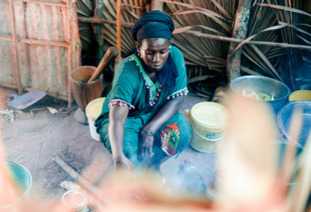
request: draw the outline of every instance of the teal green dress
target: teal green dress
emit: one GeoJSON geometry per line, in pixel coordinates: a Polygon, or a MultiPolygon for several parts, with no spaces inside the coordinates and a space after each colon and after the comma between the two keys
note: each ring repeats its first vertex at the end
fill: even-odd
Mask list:
{"type": "MultiPolygon", "coordinates": [[[[141,63],[136,55],[132,55],[120,61],[115,71],[115,75],[112,84],[112,88],[107,96],[102,108],[102,112],[95,122],[96,128],[105,147],[111,152],[111,148],[108,135],[109,115],[109,106],[117,104],[129,108],[129,113],[124,128],[124,136],[123,147],[124,153],[135,165],[140,164],[139,137],[140,132],[149,121],[161,108],[168,101],[176,97],[188,94],[187,85],[187,79],[185,63],[183,56],[178,47],[170,46],[170,55],[175,64],[178,71],[178,75],[175,80],[175,87],[167,88],[161,85],[158,81],[153,83],[145,72],[141,63]]],[[[178,112],[155,133],[155,137],[153,151],[156,155],[152,157],[160,159],[168,155],[178,155],[189,143],[191,136],[191,128],[187,120],[182,114],[178,112]]]]}

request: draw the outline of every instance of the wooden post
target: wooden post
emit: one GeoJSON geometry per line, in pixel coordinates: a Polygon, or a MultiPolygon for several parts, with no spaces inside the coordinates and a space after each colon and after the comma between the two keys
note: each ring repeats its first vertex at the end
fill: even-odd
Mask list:
{"type": "Polygon", "coordinates": [[[10,14],[11,18],[12,36],[13,46],[14,58],[14,62],[16,66],[17,67],[13,69],[15,70],[13,71],[16,82],[16,85],[18,90],[18,94],[21,94],[22,92],[21,84],[20,79],[20,72],[18,56],[17,42],[18,42],[16,35],[15,17],[14,8],[12,0],[9,0],[10,14]]]}
{"type": "MultiPolygon", "coordinates": [[[[232,37],[237,39],[244,40],[247,33],[249,17],[250,15],[250,8],[252,0],[240,0],[239,3],[237,11],[235,17],[235,22],[232,37]]],[[[233,79],[234,79],[240,76],[240,66],[241,62],[242,46],[239,50],[234,51],[236,47],[237,47],[239,43],[234,42],[230,42],[229,50],[227,58],[227,75],[229,84],[233,79]]]]}
{"type": "Polygon", "coordinates": [[[77,11],[76,4],[76,0],[68,0],[67,3],[67,8],[68,38],[68,47],[67,51],[68,55],[68,86],[68,107],[71,107],[73,102],[71,88],[69,81],[69,77],[72,71],[76,68],[81,65],[81,42],[79,36],[78,24],[77,11]]]}

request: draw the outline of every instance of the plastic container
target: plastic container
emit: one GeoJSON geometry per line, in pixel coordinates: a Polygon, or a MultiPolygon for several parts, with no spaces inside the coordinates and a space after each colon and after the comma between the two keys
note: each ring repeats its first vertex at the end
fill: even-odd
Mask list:
{"type": "Polygon", "coordinates": [[[190,142],[190,146],[194,149],[200,152],[207,153],[213,153],[217,151],[220,147],[222,143],[222,141],[221,141],[223,137],[222,138],[214,139],[209,139],[200,135],[197,131],[196,128],[192,127],[192,137],[190,142]]]}
{"type": "MultiPolygon", "coordinates": [[[[294,167],[296,167],[298,166],[297,162],[298,163],[297,157],[303,152],[303,147],[302,147],[298,144],[292,142],[281,140],[277,140],[273,142],[277,145],[277,149],[276,159],[277,167],[279,170],[283,170],[284,168],[284,162],[286,153],[289,147],[294,147],[295,155],[294,161],[291,161],[295,163],[294,167]]],[[[293,173],[289,182],[286,182],[287,185],[291,187],[297,184],[296,183],[296,182],[298,174],[297,170],[293,170],[296,171],[293,173]]]]}
{"type": "Polygon", "coordinates": [[[184,194],[199,196],[203,197],[205,194],[206,189],[206,185],[204,183],[203,179],[198,170],[195,164],[190,161],[191,160],[186,159],[180,164],[178,172],[178,180],[181,184],[180,187],[181,187],[180,191],[186,193],[184,194]]]}
{"type": "Polygon", "coordinates": [[[80,212],[85,212],[89,211],[89,210],[87,206],[88,202],[86,193],[78,189],[73,189],[64,193],[62,197],[62,202],[69,208],[73,209],[73,211],[80,212]]]}
{"type": "Polygon", "coordinates": [[[288,101],[288,97],[290,94],[290,90],[288,86],[282,82],[272,78],[263,76],[251,75],[246,76],[238,77],[231,81],[230,87],[233,91],[238,94],[249,93],[255,93],[261,97],[271,97],[269,98],[263,98],[266,100],[257,100],[260,101],[264,101],[270,104],[276,114],[284,104],[288,101]]]}
{"type": "Polygon", "coordinates": [[[287,104],[281,109],[277,115],[277,123],[279,128],[285,139],[289,140],[290,141],[298,143],[302,146],[304,146],[306,142],[310,132],[311,124],[311,102],[309,101],[294,101],[287,104]],[[289,130],[292,118],[295,116],[293,115],[297,116],[302,119],[302,124],[299,135],[298,140],[294,140],[289,134],[289,130]],[[296,108],[296,112],[297,113],[293,113],[296,108]]]}
{"type": "Polygon", "coordinates": [[[289,101],[311,101],[311,90],[299,90],[292,92],[289,97],[289,101]]]}
{"type": "Polygon", "coordinates": [[[195,129],[195,133],[204,138],[206,138],[212,141],[217,141],[224,137],[226,126],[227,128],[228,117],[228,113],[226,108],[222,105],[218,103],[212,102],[203,102],[195,104],[191,109],[190,114],[190,122],[191,126],[195,129]]]}
{"type": "Polygon", "coordinates": [[[102,109],[102,106],[105,100],[105,97],[101,97],[93,100],[91,102],[90,101],[86,107],[86,115],[88,119],[90,134],[93,139],[97,141],[101,141],[100,140],[99,134],[96,131],[96,126],[95,128],[94,123],[97,118],[100,114],[102,109]]]}
{"type": "Polygon", "coordinates": [[[221,180],[218,175],[216,171],[213,176],[213,178],[208,185],[206,190],[206,194],[207,198],[213,201],[214,201],[221,198],[217,190],[218,186],[221,181],[221,180]]]}
{"type": "Polygon", "coordinates": [[[32,186],[32,176],[28,169],[25,167],[17,163],[11,162],[6,162],[8,166],[9,171],[14,181],[21,192],[21,196],[10,204],[2,206],[0,206],[0,212],[2,208],[3,209],[8,208],[15,204],[17,204],[21,197],[26,197],[28,196],[32,186]]]}
{"type": "Polygon", "coordinates": [[[32,186],[32,176],[28,169],[22,165],[17,163],[11,162],[7,162],[10,171],[14,181],[17,185],[23,192],[23,195],[26,196],[28,195],[30,190],[32,186]]]}
{"type": "Polygon", "coordinates": [[[277,145],[277,162],[277,166],[281,169],[283,168],[284,158],[285,158],[285,154],[287,150],[290,145],[294,145],[295,151],[295,156],[297,157],[302,153],[303,149],[304,148],[299,145],[297,145],[297,144],[282,140],[277,140],[273,142],[277,145]]]}

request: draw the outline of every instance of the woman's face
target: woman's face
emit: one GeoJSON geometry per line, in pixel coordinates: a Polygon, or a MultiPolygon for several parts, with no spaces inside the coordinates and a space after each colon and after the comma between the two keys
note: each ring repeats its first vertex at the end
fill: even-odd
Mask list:
{"type": "Polygon", "coordinates": [[[163,67],[169,55],[169,50],[170,42],[168,39],[162,38],[146,38],[148,39],[143,39],[137,49],[139,51],[141,58],[148,67],[149,68],[151,72],[156,72],[160,71],[163,67]]]}

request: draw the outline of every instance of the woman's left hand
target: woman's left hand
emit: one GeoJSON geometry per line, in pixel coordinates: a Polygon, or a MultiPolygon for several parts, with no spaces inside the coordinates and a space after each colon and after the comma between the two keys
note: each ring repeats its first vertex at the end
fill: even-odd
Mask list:
{"type": "Polygon", "coordinates": [[[147,131],[142,130],[142,132],[140,134],[140,140],[141,144],[142,156],[143,160],[145,160],[152,157],[154,153],[153,152],[154,135],[152,135],[148,133],[145,132],[147,131]]]}

